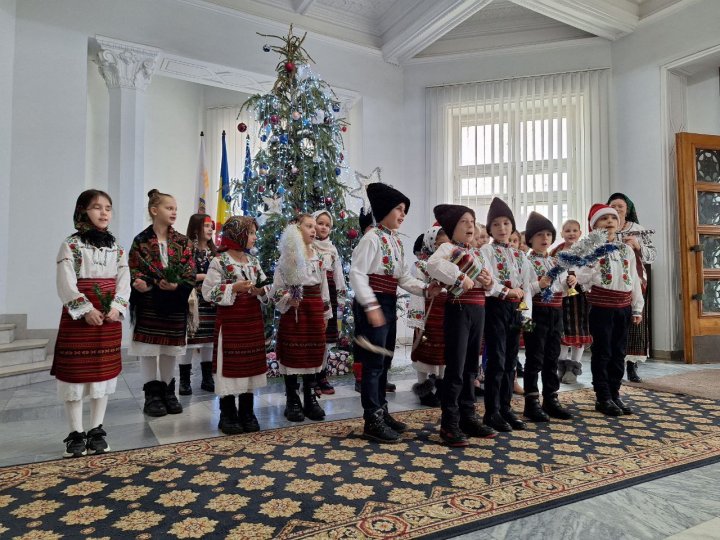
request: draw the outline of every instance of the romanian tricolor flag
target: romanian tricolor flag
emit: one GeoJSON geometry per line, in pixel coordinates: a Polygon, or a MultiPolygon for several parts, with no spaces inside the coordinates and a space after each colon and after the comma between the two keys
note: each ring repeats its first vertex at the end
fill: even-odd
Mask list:
{"type": "Polygon", "coordinates": [[[222,225],[230,215],[230,188],[228,162],[226,144],[226,133],[223,129],[222,136],[222,153],[220,177],[220,188],[218,191],[218,198],[216,220],[216,231],[220,231],[222,225]]]}

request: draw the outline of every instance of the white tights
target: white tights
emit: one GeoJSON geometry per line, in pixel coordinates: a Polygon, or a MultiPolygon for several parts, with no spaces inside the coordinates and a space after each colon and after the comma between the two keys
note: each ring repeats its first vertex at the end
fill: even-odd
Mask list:
{"type": "MultiPolygon", "coordinates": [[[[65,401],[65,407],[69,425],[70,431],[83,432],[83,400],[76,400],[74,401],[65,401]]],[[[106,395],[100,398],[90,399],[91,427],[93,428],[97,427],[103,423],[108,401],[108,396],[106,395]]]]}
{"type": "MultiPolygon", "coordinates": [[[[419,371],[417,371],[417,377],[418,383],[422,383],[426,381],[429,377],[429,374],[425,372],[419,371]]],[[[441,379],[443,378],[445,369],[445,366],[440,366],[438,378],[441,379]]]]}
{"type": "Polygon", "coordinates": [[[563,346],[564,359],[569,360],[576,362],[581,363],[582,357],[584,350],[584,344],[579,346],[563,346]]]}
{"type": "Polygon", "coordinates": [[[162,354],[158,356],[140,356],[140,369],[143,382],[149,382],[159,380],[168,383],[173,379],[176,365],[177,357],[162,354]]]}

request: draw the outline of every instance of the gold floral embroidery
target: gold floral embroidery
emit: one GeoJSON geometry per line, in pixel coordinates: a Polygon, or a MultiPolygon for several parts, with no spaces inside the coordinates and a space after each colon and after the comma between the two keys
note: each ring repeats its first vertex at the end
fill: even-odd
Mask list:
{"type": "Polygon", "coordinates": [[[71,525],[87,525],[99,520],[104,519],[113,511],[104,506],[87,506],[76,510],[70,511],[59,520],[71,525]]]}
{"type": "Polygon", "coordinates": [[[145,486],[141,486],[129,485],[114,491],[109,496],[109,498],[121,501],[135,501],[147,495],[153,489],[145,486]]]}
{"type": "Polygon", "coordinates": [[[234,457],[228,458],[220,462],[219,465],[226,468],[235,469],[243,469],[249,467],[253,465],[255,460],[252,458],[242,456],[238,457],[234,457]]]}
{"type": "Polygon", "coordinates": [[[147,475],[148,479],[159,482],[170,482],[175,480],[184,475],[184,471],[176,468],[163,468],[152,472],[147,475]]]}
{"type": "Polygon", "coordinates": [[[224,482],[229,478],[228,474],[217,472],[211,472],[207,471],[199,474],[190,480],[190,483],[198,485],[207,486],[212,486],[220,484],[224,482]]]}
{"type": "Polygon", "coordinates": [[[360,479],[367,480],[381,480],[387,476],[387,471],[383,469],[379,468],[371,467],[359,467],[353,471],[353,476],[360,479]]]}
{"type": "Polygon", "coordinates": [[[168,532],[182,539],[189,538],[201,538],[213,532],[219,521],[209,519],[205,517],[200,518],[188,518],[180,522],[173,525],[168,532]]]}
{"type": "Polygon", "coordinates": [[[264,475],[250,475],[243,479],[238,482],[237,486],[244,489],[249,490],[262,490],[267,488],[275,483],[275,479],[271,477],[264,475]]]}
{"type": "Polygon", "coordinates": [[[420,484],[431,484],[437,480],[435,474],[418,471],[410,471],[400,475],[401,480],[406,483],[415,485],[420,484]]]}
{"type": "Polygon", "coordinates": [[[347,461],[351,460],[355,457],[355,453],[351,451],[341,450],[333,450],[328,452],[326,456],[329,460],[333,460],[347,461]]]}
{"type": "Polygon", "coordinates": [[[352,500],[365,499],[370,497],[374,494],[374,490],[371,486],[355,483],[348,483],[334,489],[336,495],[352,500]]]}
{"type": "Polygon", "coordinates": [[[322,487],[323,483],[319,481],[314,480],[300,479],[295,479],[286,485],[285,489],[293,493],[315,493],[319,491],[322,487]]]}
{"type": "Polygon", "coordinates": [[[214,498],[207,504],[207,508],[213,510],[218,511],[233,512],[246,506],[249,502],[250,498],[245,496],[230,494],[223,494],[214,498]]]}
{"type": "Polygon", "coordinates": [[[242,523],[230,531],[225,540],[271,540],[274,536],[275,528],[264,524],[248,523],[242,523]]]}
{"type": "Polygon", "coordinates": [[[36,529],[24,534],[20,536],[16,536],[13,540],[59,540],[63,535],[54,532],[36,529]]]}
{"type": "Polygon", "coordinates": [[[157,503],[167,507],[175,507],[184,506],[195,502],[199,494],[190,490],[177,490],[163,493],[162,493],[156,501],[157,503]]]}
{"type": "Polygon", "coordinates": [[[263,465],[262,469],[267,471],[276,472],[287,472],[294,468],[297,464],[295,461],[275,459],[263,465]]]}
{"type": "Polygon", "coordinates": [[[419,468],[436,469],[442,468],[443,464],[442,460],[437,458],[421,457],[417,457],[412,460],[412,465],[419,468]]]}
{"type": "Polygon", "coordinates": [[[50,500],[39,500],[24,504],[18,508],[9,513],[19,518],[29,519],[37,519],[45,515],[53,512],[62,506],[62,503],[50,500]]]}
{"type": "Polygon", "coordinates": [[[259,513],[264,514],[271,518],[284,517],[289,517],[299,512],[301,507],[299,502],[293,500],[288,498],[284,498],[282,499],[274,499],[260,505],[259,513]]]}
{"type": "Polygon", "coordinates": [[[287,449],[283,452],[285,456],[297,458],[308,457],[314,455],[315,451],[314,449],[305,447],[295,447],[287,449]]]}
{"type": "Polygon", "coordinates": [[[16,498],[12,496],[8,495],[0,495],[0,508],[3,508],[8,506],[8,505],[16,500],[16,498]]]}
{"type": "Polygon", "coordinates": [[[26,491],[34,491],[39,492],[44,491],[61,483],[62,479],[52,476],[40,476],[36,477],[32,477],[28,480],[20,484],[19,488],[26,491]]]}
{"type": "Polygon", "coordinates": [[[307,472],[313,475],[318,476],[332,476],[339,473],[341,471],[341,467],[337,465],[327,463],[318,464],[312,465],[307,468],[307,472]]]}
{"type": "Polygon", "coordinates": [[[137,510],[123,517],[113,524],[114,527],[124,531],[142,531],[153,527],[159,524],[163,520],[163,516],[155,512],[145,512],[137,510]]]}
{"type": "Polygon", "coordinates": [[[96,481],[94,482],[86,481],[71,485],[61,492],[69,496],[85,496],[102,491],[107,485],[108,483],[96,481]]]}
{"type": "Polygon", "coordinates": [[[389,501],[401,504],[409,504],[426,499],[426,496],[424,492],[419,490],[407,488],[395,488],[390,491],[388,498],[389,501]]]}

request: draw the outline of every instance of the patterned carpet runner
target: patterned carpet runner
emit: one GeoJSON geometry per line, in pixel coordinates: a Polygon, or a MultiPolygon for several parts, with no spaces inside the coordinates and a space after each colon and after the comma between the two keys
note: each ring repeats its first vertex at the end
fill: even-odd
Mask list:
{"type": "Polygon", "coordinates": [[[720,459],[720,402],[707,399],[658,393],[628,387],[624,396],[637,415],[608,419],[593,410],[593,393],[585,389],[561,394],[577,416],[576,420],[531,425],[529,430],[500,435],[494,440],[473,440],[469,448],[451,449],[437,444],[438,409],[417,410],[396,415],[411,425],[401,444],[380,446],[361,439],[361,420],[311,423],[252,434],[188,442],[77,459],[0,468],[0,537],[5,538],[137,538],[325,539],[450,537],[720,459]]]}

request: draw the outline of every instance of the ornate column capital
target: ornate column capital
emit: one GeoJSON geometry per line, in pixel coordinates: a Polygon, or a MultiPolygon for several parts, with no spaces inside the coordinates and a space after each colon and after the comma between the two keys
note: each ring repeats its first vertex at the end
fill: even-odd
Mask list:
{"type": "Polygon", "coordinates": [[[97,35],[91,45],[91,59],[98,64],[99,71],[109,88],[123,88],[140,90],[144,91],[150,83],[151,77],[156,67],[158,59],[162,51],[156,48],[97,35]]]}

